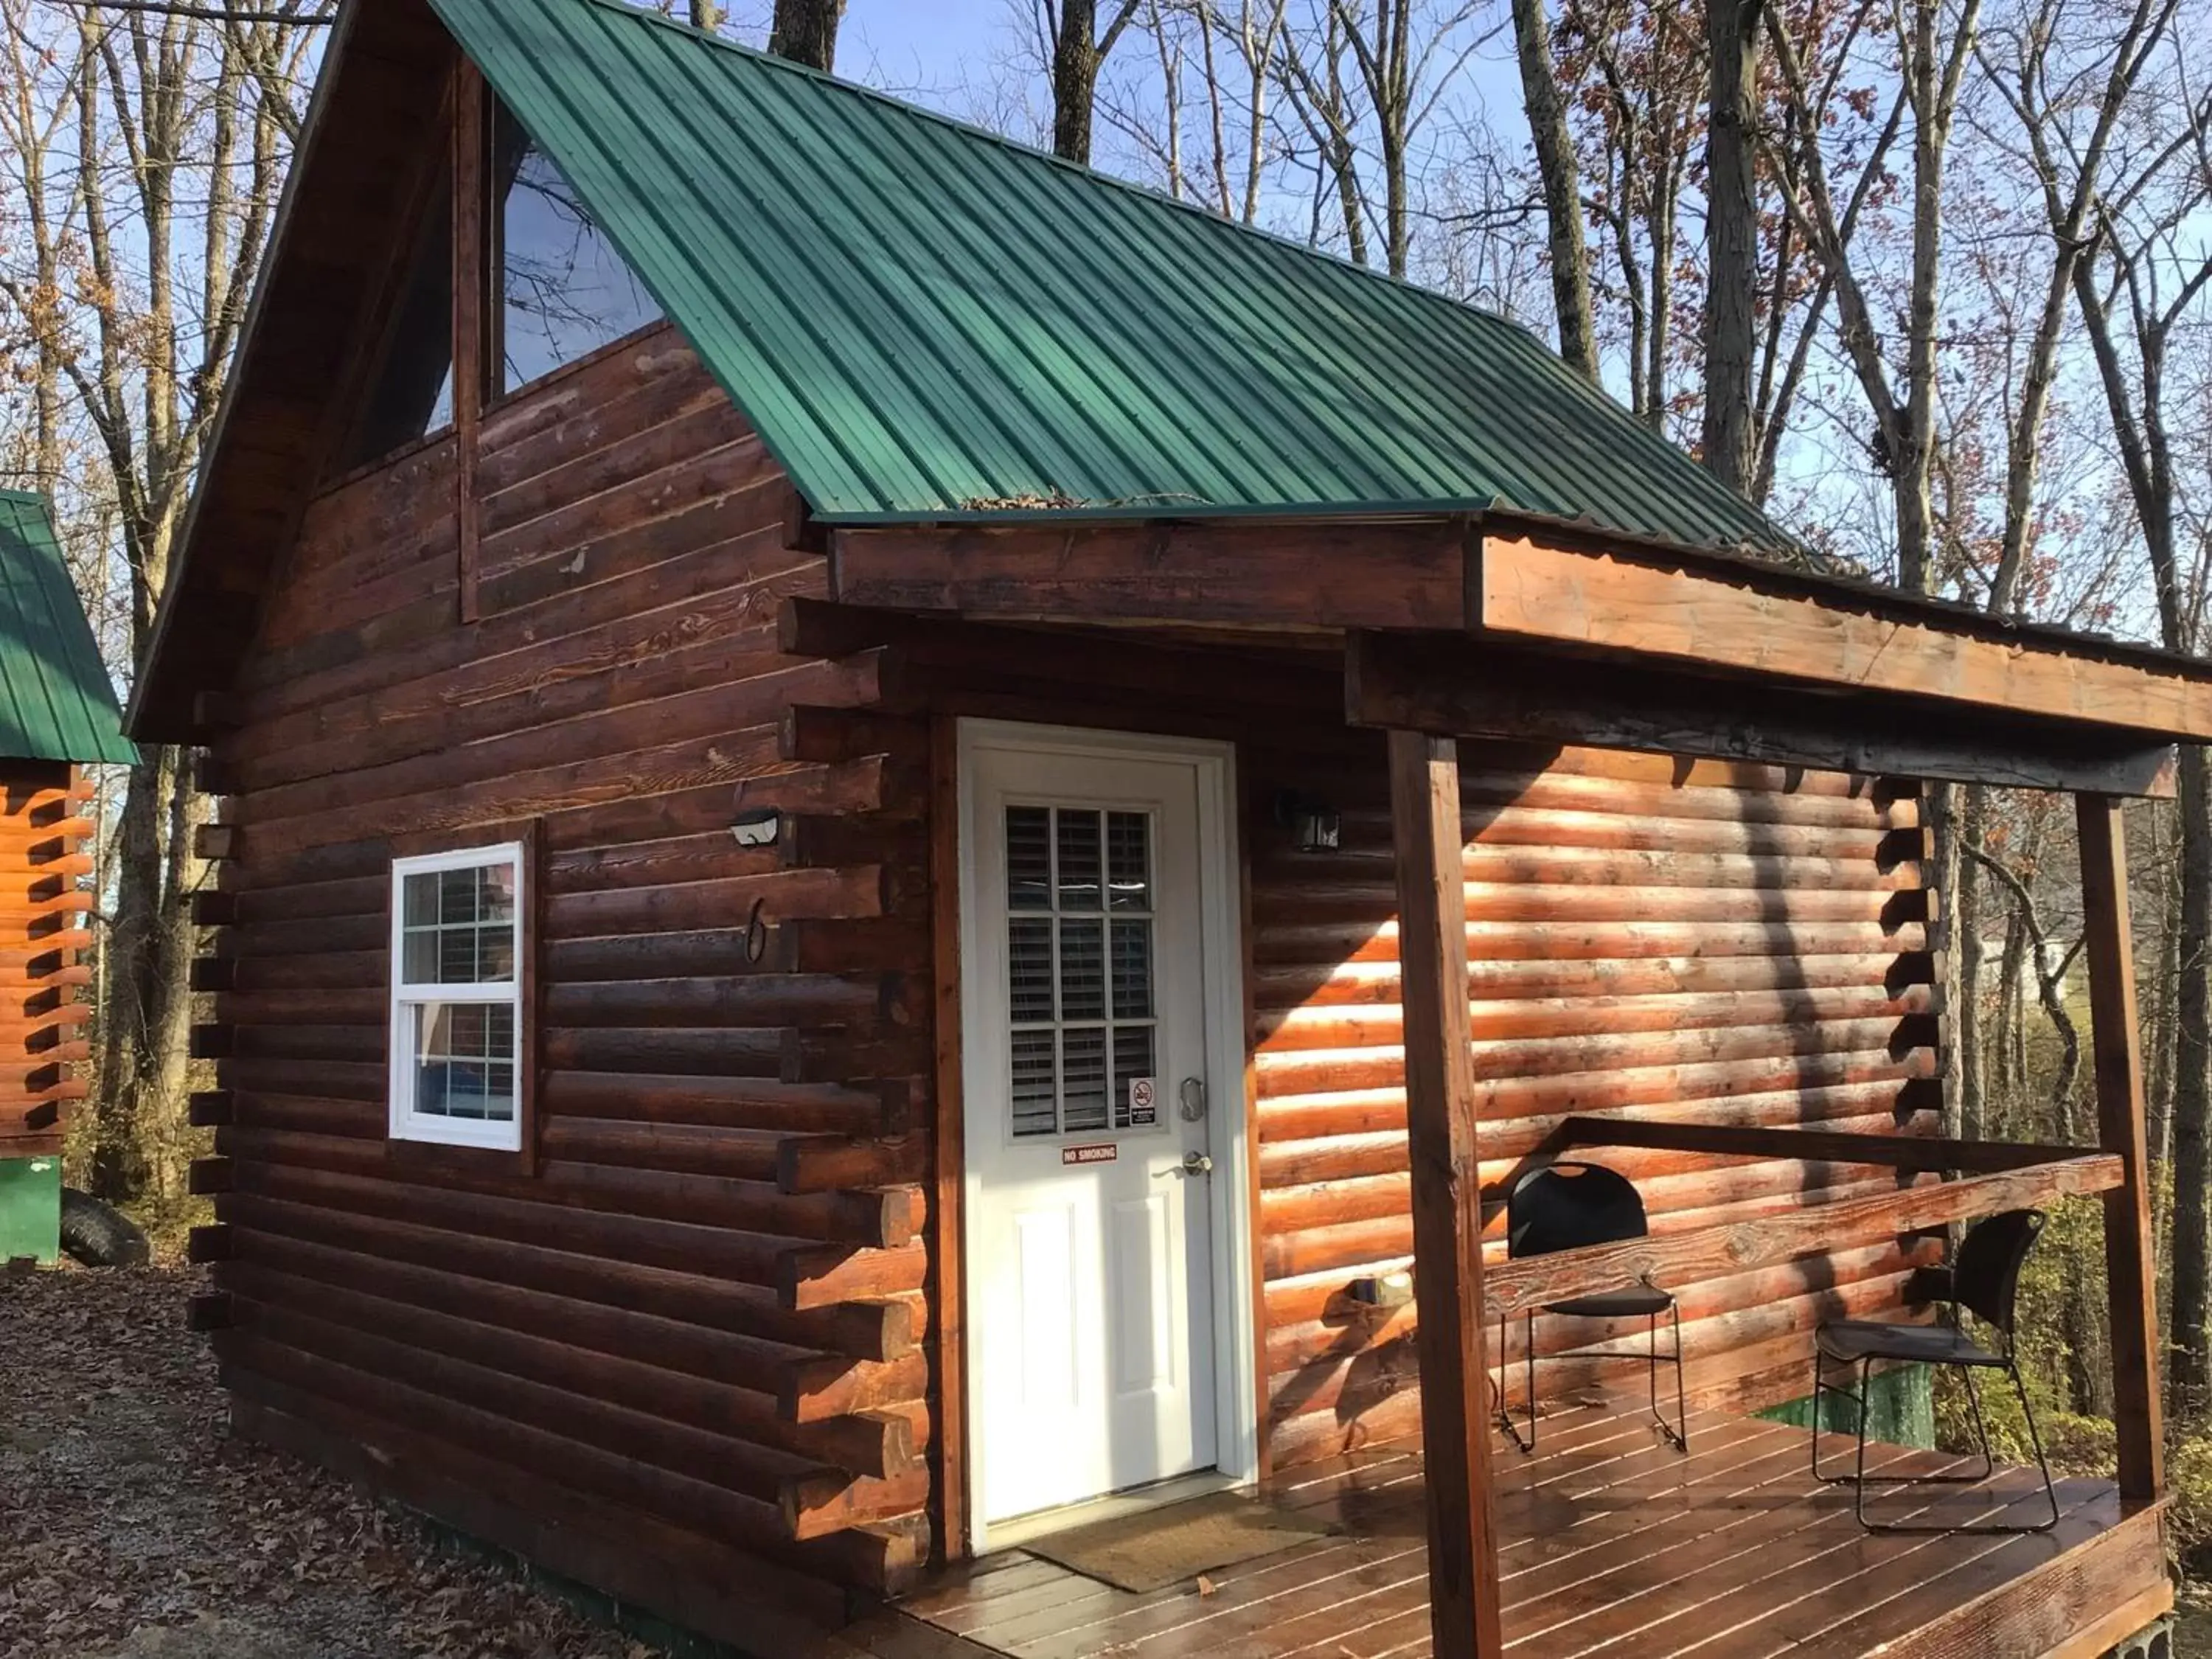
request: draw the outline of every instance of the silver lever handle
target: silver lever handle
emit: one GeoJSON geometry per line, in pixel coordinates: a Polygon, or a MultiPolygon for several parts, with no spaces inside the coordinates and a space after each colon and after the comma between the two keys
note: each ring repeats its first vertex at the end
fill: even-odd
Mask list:
{"type": "Polygon", "coordinates": [[[1184,1174],[1194,1176],[1212,1174],[1214,1162],[1209,1155],[1197,1152],[1192,1152],[1186,1154],[1182,1165],[1184,1174]]]}

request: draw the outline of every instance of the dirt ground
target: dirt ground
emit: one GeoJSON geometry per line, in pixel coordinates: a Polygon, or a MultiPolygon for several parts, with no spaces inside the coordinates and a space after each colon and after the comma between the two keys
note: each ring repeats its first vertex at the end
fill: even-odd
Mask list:
{"type": "Polygon", "coordinates": [[[185,1269],[94,1273],[60,1272],[0,1279],[0,1652],[13,1659],[660,1659],[659,1651],[603,1628],[503,1567],[452,1552],[416,1523],[364,1500],[342,1482],[277,1454],[228,1442],[209,1345],[185,1328],[185,1305],[198,1275],[185,1269]]]}

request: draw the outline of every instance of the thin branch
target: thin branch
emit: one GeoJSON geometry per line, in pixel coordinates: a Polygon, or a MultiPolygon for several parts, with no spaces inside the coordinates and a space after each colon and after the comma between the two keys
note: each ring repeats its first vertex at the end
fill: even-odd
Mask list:
{"type": "Polygon", "coordinates": [[[334,20],[335,9],[307,15],[175,3],[169,0],[46,0],[50,3],[99,14],[104,12],[138,13],[196,21],[232,23],[282,23],[313,27],[325,27],[334,20]]]}

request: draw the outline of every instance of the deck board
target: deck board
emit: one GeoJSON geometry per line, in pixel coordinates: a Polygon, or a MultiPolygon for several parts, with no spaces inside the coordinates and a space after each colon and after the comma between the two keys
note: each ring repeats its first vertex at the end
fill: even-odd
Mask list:
{"type": "MultiPolygon", "coordinates": [[[[2034,1642],[2016,1650],[2032,1659],[2164,1582],[2156,1509],[2123,1505],[2110,1480],[2061,1482],[2062,1525],[2050,1536],[1869,1535],[1851,1517],[1850,1489],[1814,1480],[1805,1430],[1708,1411],[1692,1414],[1692,1454],[1676,1455],[1638,1414],[1582,1407],[1545,1419],[1536,1451],[1499,1458],[1500,1564],[1507,1647],[1522,1659],[1884,1659],[2008,1651],[1991,1642],[2034,1642]]],[[[1120,1591],[1017,1550],[951,1570],[897,1609],[975,1659],[1425,1659],[1430,1652],[1425,1517],[1419,1449],[1407,1443],[1377,1446],[1288,1473],[1269,1488],[1272,1499],[1329,1522],[1338,1532],[1212,1575],[1209,1594],[1186,1584],[1142,1595],[1120,1591]]],[[[2002,1468],[1987,1482],[1878,1498],[1896,1518],[2033,1516],[2041,1497],[2032,1472],[2002,1468]]],[[[1887,1474],[1965,1470],[1967,1462],[1891,1445],[1870,1448],[1870,1465],[1887,1474]]],[[[1830,1437],[1823,1453],[1847,1454],[1850,1442],[1830,1437]]]]}

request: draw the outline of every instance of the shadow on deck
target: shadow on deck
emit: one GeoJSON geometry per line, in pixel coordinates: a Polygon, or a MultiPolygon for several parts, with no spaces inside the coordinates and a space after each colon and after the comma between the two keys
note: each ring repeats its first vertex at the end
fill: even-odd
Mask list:
{"type": "MultiPolygon", "coordinates": [[[[1819,1486],[1809,1477],[1806,1431],[1717,1413],[1692,1413],[1690,1455],[1663,1447],[1642,1417],[1581,1407],[1547,1418],[1533,1456],[1498,1447],[1501,1560],[1507,1646],[1528,1659],[1758,1659],[1786,1654],[1808,1659],[2092,1659],[2171,1607],[2159,1507],[2123,1505],[2109,1480],[2061,1481],[2062,1522],[2051,1534],[2022,1536],[1869,1536],[1853,1521],[1850,1488],[1819,1486]]],[[[1413,1659],[1430,1653],[1422,1469],[1417,1448],[1394,1443],[1289,1472],[1270,1487],[1276,1501],[1328,1520],[1339,1532],[1211,1575],[1210,1594],[1188,1583],[1146,1595],[1116,1589],[1016,1549],[961,1566],[848,1635],[879,1659],[1160,1659],[1202,1655],[1210,1659],[1413,1659]]],[[[1964,1522],[2047,1515],[2033,1472],[2002,1469],[1989,1483],[1881,1499],[1887,1518],[1964,1522]]],[[[1940,1455],[1883,1446],[1869,1455],[1889,1474],[1972,1467],[1940,1455]]],[[[1846,1458],[1852,1443],[1828,1436],[1823,1455],[1846,1458]]]]}

